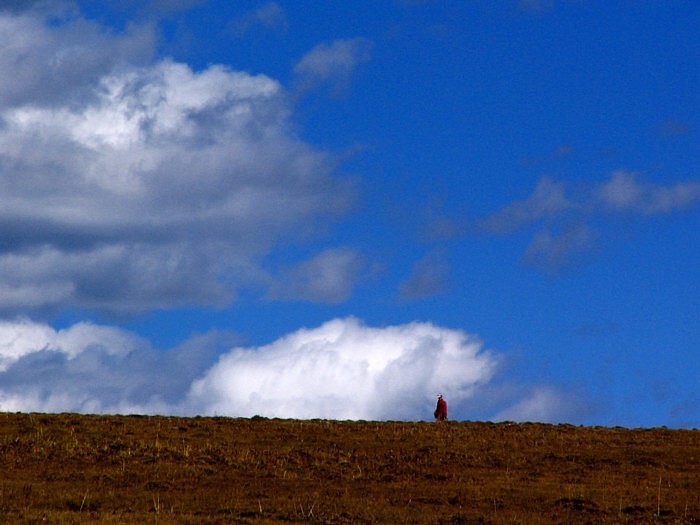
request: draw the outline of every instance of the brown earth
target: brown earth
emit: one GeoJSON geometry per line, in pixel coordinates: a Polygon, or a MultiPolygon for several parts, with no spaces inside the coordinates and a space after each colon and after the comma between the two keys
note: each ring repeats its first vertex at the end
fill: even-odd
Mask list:
{"type": "Polygon", "coordinates": [[[350,422],[253,419],[21,414],[0,413],[0,523],[295,523],[432,523],[455,524],[500,523],[700,523],[700,430],[634,429],[535,424],[456,422],[350,422]]]}

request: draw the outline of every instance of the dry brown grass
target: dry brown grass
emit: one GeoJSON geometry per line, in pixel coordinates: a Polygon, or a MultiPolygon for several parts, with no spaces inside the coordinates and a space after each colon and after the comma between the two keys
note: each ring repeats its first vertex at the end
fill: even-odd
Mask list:
{"type": "Polygon", "coordinates": [[[20,414],[0,414],[0,520],[7,523],[352,523],[700,523],[700,431],[576,427],[567,425],[455,422],[349,422],[252,419],[20,414]]]}

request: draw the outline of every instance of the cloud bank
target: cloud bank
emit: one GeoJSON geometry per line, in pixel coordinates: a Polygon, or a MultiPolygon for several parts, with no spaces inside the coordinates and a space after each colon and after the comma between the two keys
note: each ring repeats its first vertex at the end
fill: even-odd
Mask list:
{"type": "MultiPolygon", "coordinates": [[[[68,305],[119,314],[192,304],[224,305],[234,299],[238,288],[280,281],[284,276],[269,276],[261,262],[281,238],[288,243],[319,235],[327,222],[348,210],[356,197],[353,183],[334,174],[335,159],[297,138],[291,120],[290,100],[282,86],[270,77],[239,72],[216,64],[198,72],[171,60],[149,61],[154,35],[137,27],[122,35],[112,35],[74,14],[58,21],[42,10],[15,11],[0,11],[0,36],[5,43],[0,61],[0,216],[0,313],[31,313],[68,305]]],[[[339,297],[353,286],[354,272],[346,271],[347,281],[337,285],[339,297]]]]}
{"type": "MultiPolygon", "coordinates": [[[[214,333],[197,336],[170,351],[155,350],[146,339],[117,328],[81,322],[58,331],[47,325],[26,320],[0,322],[0,410],[9,411],[173,414],[182,415],[209,415],[382,420],[430,420],[436,393],[443,392],[450,403],[450,414],[453,419],[469,418],[474,406],[492,406],[493,387],[487,388],[498,372],[502,356],[485,349],[480,339],[464,332],[427,323],[417,323],[371,328],[353,317],[332,320],[315,328],[298,330],[260,347],[230,347],[221,353],[222,337],[214,333]]],[[[561,401],[548,390],[534,401],[523,403],[518,397],[507,400],[502,412],[512,419],[535,417],[541,421],[560,418],[561,401]]]]}

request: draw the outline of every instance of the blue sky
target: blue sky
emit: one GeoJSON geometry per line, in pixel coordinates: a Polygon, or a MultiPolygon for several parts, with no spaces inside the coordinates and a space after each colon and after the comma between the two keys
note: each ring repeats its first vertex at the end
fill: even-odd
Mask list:
{"type": "Polygon", "coordinates": [[[4,2],[0,10],[0,351],[0,409],[16,410],[429,420],[437,392],[446,394],[452,419],[527,420],[595,425],[700,427],[700,94],[699,5],[695,2],[590,2],[555,0],[329,2],[153,0],[149,2],[77,1],[4,2]]]}

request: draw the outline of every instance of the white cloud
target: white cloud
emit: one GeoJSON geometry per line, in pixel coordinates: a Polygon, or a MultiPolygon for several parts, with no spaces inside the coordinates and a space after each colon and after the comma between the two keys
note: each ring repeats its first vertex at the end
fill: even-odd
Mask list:
{"type": "Polygon", "coordinates": [[[481,340],[464,332],[425,323],[370,328],[354,318],[335,319],[315,328],[298,330],[262,347],[226,347],[226,334],[203,334],[167,351],[155,350],[147,340],[118,328],[81,323],[60,330],[28,320],[0,322],[0,409],[16,411],[117,413],[214,414],[237,416],[261,415],[297,418],[430,420],[436,392],[443,392],[448,400],[452,419],[464,418],[485,394],[483,388],[497,372],[501,357],[484,349],[481,340]]]}
{"type": "Polygon", "coordinates": [[[354,317],[331,320],[318,327],[294,331],[267,345],[255,347],[232,346],[237,338],[233,334],[212,332],[194,336],[171,350],[154,349],[148,340],[119,328],[83,322],[58,330],[48,325],[24,319],[0,322],[0,409],[4,411],[192,415],[261,416],[270,417],[387,420],[431,420],[437,392],[446,395],[451,419],[474,418],[475,411],[487,419],[503,420],[568,421],[580,419],[582,411],[574,398],[549,385],[535,385],[527,389],[511,385],[493,385],[504,357],[486,348],[477,336],[425,322],[371,328],[354,317]],[[485,411],[495,411],[493,418],[485,411]]]}
{"type": "Polygon", "coordinates": [[[81,18],[64,2],[37,2],[34,10],[30,5],[14,11],[0,12],[0,104],[4,106],[31,103],[43,105],[60,103],[73,106],[80,106],[91,99],[92,86],[104,75],[115,68],[129,63],[144,64],[152,54],[155,41],[153,30],[146,26],[131,26],[124,35],[113,35],[97,24],[81,18]]]}
{"type": "Polygon", "coordinates": [[[26,320],[0,322],[0,410],[54,412],[129,413],[179,413],[178,405],[193,380],[211,365],[223,342],[229,339],[223,334],[212,333],[196,336],[178,347],[166,352],[154,350],[148,341],[132,333],[113,327],[82,323],[58,330],[44,324],[26,320]]]}
{"type": "Polygon", "coordinates": [[[435,393],[442,392],[457,407],[464,400],[476,395],[479,385],[489,381],[496,369],[497,359],[490,353],[482,350],[481,341],[460,331],[438,327],[426,322],[379,328],[367,327],[354,318],[333,320],[315,329],[303,329],[283,337],[269,345],[257,348],[237,348],[221,357],[219,361],[204,377],[193,384],[188,401],[193,410],[199,413],[249,416],[256,415],[301,418],[366,419],[425,419],[430,413],[435,393]]]}
{"type": "Polygon", "coordinates": [[[55,332],[48,325],[39,325],[26,321],[12,322],[2,321],[0,324],[0,371],[4,371],[13,363],[25,355],[48,347],[50,343],[55,337],[55,332]]]}
{"type": "Polygon", "coordinates": [[[114,327],[92,325],[88,323],[80,323],[73,326],[69,329],[56,331],[47,325],[32,322],[28,320],[10,321],[0,321],[0,371],[5,371],[13,364],[22,358],[35,352],[56,351],[61,352],[71,360],[87,350],[103,349],[108,355],[127,355],[144,342],[137,337],[114,327]]]}
{"type": "Polygon", "coordinates": [[[301,58],[295,66],[294,71],[298,75],[302,89],[308,89],[323,84],[328,84],[337,91],[345,88],[351,75],[360,64],[369,61],[373,42],[365,38],[358,37],[350,39],[339,39],[332,42],[319,44],[301,58]]]}
{"type": "Polygon", "coordinates": [[[71,305],[119,313],[190,304],[226,304],[241,286],[267,282],[261,262],[279,239],[291,243],[317,235],[328,221],[350,208],[354,195],[353,183],[333,175],[333,159],[300,140],[292,130],[290,104],[280,83],[263,75],[254,76],[217,65],[196,72],[184,64],[166,60],[147,64],[151,42],[137,33],[115,37],[76,15],[59,24],[49,24],[46,16],[31,10],[18,16],[0,13],[0,121],[0,269],[0,311],[29,313],[71,305]]]}

